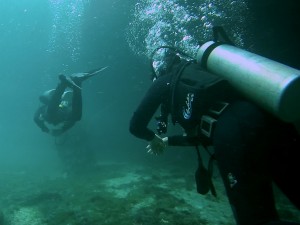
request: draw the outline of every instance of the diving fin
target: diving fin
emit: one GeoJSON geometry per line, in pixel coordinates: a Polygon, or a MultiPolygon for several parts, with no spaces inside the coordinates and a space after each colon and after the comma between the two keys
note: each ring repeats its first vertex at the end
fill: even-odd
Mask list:
{"type": "Polygon", "coordinates": [[[109,67],[107,65],[106,67],[102,67],[94,70],[88,71],[90,72],[76,73],[72,74],[71,76],[73,80],[79,81],[81,82],[94,76],[103,71],[107,68],[109,67]]]}
{"type": "Polygon", "coordinates": [[[103,71],[109,67],[107,66],[99,68],[98,69],[92,70],[88,72],[86,72],[90,75],[95,75],[103,71]]]}
{"type": "Polygon", "coordinates": [[[213,32],[214,42],[220,42],[225,43],[231,45],[235,46],[234,45],[234,43],[229,37],[222,26],[215,26],[212,28],[213,32]]]}

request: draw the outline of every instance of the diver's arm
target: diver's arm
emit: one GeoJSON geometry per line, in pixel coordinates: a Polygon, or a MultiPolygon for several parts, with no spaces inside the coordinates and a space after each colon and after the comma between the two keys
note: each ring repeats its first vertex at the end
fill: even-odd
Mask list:
{"type": "Polygon", "coordinates": [[[207,145],[207,144],[203,139],[202,141],[199,137],[193,136],[195,137],[189,137],[185,135],[179,135],[167,137],[160,137],[159,135],[155,134],[155,137],[150,141],[148,146],[146,147],[148,151],[146,152],[156,155],[158,155],[163,153],[167,147],[168,146],[190,146],[207,145]]]}
{"type": "Polygon", "coordinates": [[[168,146],[195,146],[200,144],[203,142],[199,139],[201,138],[195,136],[191,137],[184,135],[173,135],[175,136],[171,136],[167,137],[167,142],[168,146]]]}
{"type": "Polygon", "coordinates": [[[35,113],[34,116],[34,121],[37,125],[42,131],[47,133],[49,132],[49,128],[46,126],[43,118],[44,106],[43,106],[39,108],[38,109],[35,113]]]}
{"type": "Polygon", "coordinates": [[[207,138],[203,136],[195,136],[177,135],[173,135],[175,136],[171,136],[163,138],[166,145],[171,146],[196,146],[200,145],[207,146],[211,144],[208,138],[207,138]]]}
{"type": "Polygon", "coordinates": [[[155,138],[155,134],[152,130],[148,128],[148,125],[160,104],[162,103],[164,97],[168,93],[169,89],[169,84],[167,78],[161,77],[155,81],[149,89],[136,110],[133,115],[130,122],[130,133],[138,138],[143,139],[147,141],[151,141],[155,138]]]}

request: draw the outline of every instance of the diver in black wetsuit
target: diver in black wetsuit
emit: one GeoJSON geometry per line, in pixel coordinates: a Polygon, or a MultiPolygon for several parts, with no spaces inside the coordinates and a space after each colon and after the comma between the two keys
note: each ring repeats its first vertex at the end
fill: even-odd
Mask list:
{"type": "MultiPolygon", "coordinates": [[[[170,87],[172,74],[176,73],[180,64],[177,56],[175,60],[165,60],[173,63],[166,65],[167,71],[155,80],[135,111],[130,122],[130,133],[149,142],[147,148],[150,153],[157,155],[163,153],[167,146],[195,146],[202,143],[211,144],[214,148],[216,159],[236,221],[238,225],[295,225],[300,223],[287,222],[281,221],[276,210],[272,186],[274,182],[297,208],[300,209],[300,198],[298,193],[300,186],[297,179],[299,175],[300,137],[293,125],[279,120],[252,103],[239,96],[227,98],[229,104],[220,115],[210,138],[206,140],[199,133],[199,124],[194,124],[194,130],[182,123],[178,122],[185,130],[186,134],[161,138],[160,136],[148,128],[148,124],[159,106],[164,106],[165,110],[170,114],[170,87]]],[[[207,73],[197,69],[192,63],[189,67],[194,67],[194,72],[200,75],[207,73]]],[[[168,121],[165,117],[163,121],[165,130],[168,121]]],[[[224,95],[230,94],[225,91],[224,95]]],[[[192,121],[197,123],[200,121],[192,121]]]]}
{"type": "Polygon", "coordinates": [[[44,104],[38,108],[34,115],[34,120],[38,127],[40,127],[43,132],[49,133],[54,136],[60,135],[68,130],[75,125],[77,121],[81,120],[82,112],[82,102],[81,85],[83,81],[97,74],[107,68],[107,67],[102,68],[85,73],[78,73],[71,76],[70,77],[62,75],[59,76],[60,82],[55,89],[50,90],[45,92],[40,96],[40,101],[44,104]],[[69,95],[72,94],[72,100],[70,101],[64,99],[65,95],[69,95]],[[47,126],[46,123],[54,126],[53,130],[47,126]],[[68,87],[72,90],[67,90],[68,87]]]}

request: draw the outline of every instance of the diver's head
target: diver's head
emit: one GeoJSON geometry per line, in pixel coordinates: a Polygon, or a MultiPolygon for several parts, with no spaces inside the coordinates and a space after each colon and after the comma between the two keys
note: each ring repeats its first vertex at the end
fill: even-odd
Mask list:
{"type": "Polygon", "coordinates": [[[181,61],[181,59],[177,52],[172,49],[167,49],[152,62],[153,72],[152,77],[151,77],[153,81],[162,76],[170,72],[171,72],[173,66],[179,64],[181,61]]]}
{"type": "Polygon", "coordinates": [[[40,102],[46,105],[48,105],[50,101],[50,98],[51,100],[53,94],[55,90],[56,89],[52,89],[47,91],[46,91],[41,95],[39,97],[40,102]]]}

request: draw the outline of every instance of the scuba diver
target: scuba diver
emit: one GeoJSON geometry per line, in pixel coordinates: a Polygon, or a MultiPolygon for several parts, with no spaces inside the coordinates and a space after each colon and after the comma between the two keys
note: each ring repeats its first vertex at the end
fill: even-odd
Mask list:
{"type": "MultiPolygon", "coordinates": [[[[256,104],[241,93],[227,80],[210,72],[194,59],[187,59],[181,52],[167,46],[162,46],[168,49],[159,68],[153,70],[153,60],[151,64],[154,79],[149,89],[134,112],[130,122],[129,132],[138,138],[148,141],[147,152],[156,155],[162,154],[168,146],[196,146],[200,157],[198,146],[213,146],[214,152],[212,156],[216,160],[237,225],[295,225],[300,223],[282,221],[277,211],[273,191],[273,184],[277,185],[281,190],[298,209],[300,208],[300,199],[298,193],[300,186],[297,180],[299,168],[298,164],[300,152],[300,137],[294,125],[279,119],[271,113],[256,104]],[[170,115],[174,124],[178,124],[185,130],[184,134],[161,137],[167,131],[170,115]],[[157,133],[147,126],[160,106],[161,115],[157,118],[157,133]]],[[[216,196],[216,192],[211,181],[211,171],[204,167],[200,158],[199,167],[195,175],[198,194],[205,194],[209,191],[216,196]]]]}
{"type": "Polygon", "coordinates": [[[82,82],[98,74],[102,71],[108,67],[104,67],[99,69],[94,70],[84,73],[76,73],[70,76],[60,75],[59,76],[60,81],[55,89],[49,90],[43,93],[39,98],[40,101],[43,105],[38,108],[34,115],[34,120],[37,125],[42,131],[50,134],[54,136],[58,136],[65,132],[75,125],[76,122],[81,120],[82,112],[82,97],[81,88],[82,82]]]}

